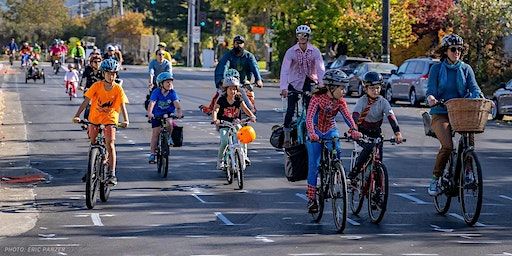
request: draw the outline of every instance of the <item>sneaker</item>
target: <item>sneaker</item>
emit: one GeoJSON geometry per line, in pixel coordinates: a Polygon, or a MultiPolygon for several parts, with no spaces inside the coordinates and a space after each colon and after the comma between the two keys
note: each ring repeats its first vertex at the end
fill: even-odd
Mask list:
{"type": "Polygon", "coordinates": [[[74,96],[72,97],[77,98],[77,94],[76,93],[72,95],[74,96]]]}
{"type": "Polygon", "coordinates": [[[151,164],[155,164],[156,162],[156,154],[151,153],[148,157],[148,162],[151,164]]]}
{"type": "Polygon", "coordinates": [[[308,203],[308,212],[312,214],[317,213],[318,213],[318,205],[316,200],[309,200],[308,203]]]}
{"type": "Polygon", "coordinates": [[[216,168],[219,170],[223,170],[225,167],[224,162],[219,160],[218,159],[216,168]]]}
{"type": "Polygon", "coordinates": [[[431,181],[429,185],[428,191],[429,195],[433,196],[437,196],[440,192],[439,182],[439,178],[434,176],[431,181]]]}
{"type": "Polygon", "coordinates": [[[118,185],[117,184],[117,177],[114,175],[110,175],[107,180],[107,184],[114,186],[118,185]]]}

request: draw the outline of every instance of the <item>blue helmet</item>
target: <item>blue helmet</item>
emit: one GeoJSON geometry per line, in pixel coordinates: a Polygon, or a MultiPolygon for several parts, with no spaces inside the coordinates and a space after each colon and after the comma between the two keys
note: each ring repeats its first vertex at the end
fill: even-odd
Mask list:
{"type": "Polygon", "coordinates": [[[100,70],[106,72],[118,72],[120,68],[120,66],[118,62],[114,59],[110,58],[111,59],[106,59],[102,61],[100,66],[100,70]]]}
{"type": "Polygon", "coordinates": [[[174,80],[173,73],[169,72],[162,72],[157,76],[156,81],[158,85],[158,86],[162,86],[163,82],[167,80],[174,80]]]}

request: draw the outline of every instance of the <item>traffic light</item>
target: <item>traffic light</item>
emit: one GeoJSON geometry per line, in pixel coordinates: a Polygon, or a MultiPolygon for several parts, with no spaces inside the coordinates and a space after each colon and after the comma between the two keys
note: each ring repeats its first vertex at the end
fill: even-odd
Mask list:
{"type": "Polygon", "coordinates": [[[222,24],[221,20],[217,20],[219,19],[215,20],[214,21],[214,34],[218,35],[221,34],[222,28],[222,24]]]}
{"type": "Polygon", "coordinates": [[[202,27],[206,26],[207,20],[207,14],[204,12],[199,12],[198,17],[198,24],[202,27]]]}
{"type": "Polygon", "coordinates": [[[225,29],[226,33],[230,33],[231,29],[231,21],[227,20],[226,22],[226,26],[225,29]]]}
{"type": "Polygon", "coordinates": [[[150,0],[150,4],[153,6],[156,5],[157,0],[150,0]]]}

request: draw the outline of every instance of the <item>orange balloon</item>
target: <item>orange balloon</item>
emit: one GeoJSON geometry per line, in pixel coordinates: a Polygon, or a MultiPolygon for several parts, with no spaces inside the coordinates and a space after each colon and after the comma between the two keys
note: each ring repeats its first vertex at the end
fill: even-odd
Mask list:
{"type": "Polygon", "coordinates": [[[256,139],[256,133],[254,129],[250,126],[245,126],[241,128],[240,128],[237,133],[237,137],[241,143],[248,144],[252,142],[256,139]]]}

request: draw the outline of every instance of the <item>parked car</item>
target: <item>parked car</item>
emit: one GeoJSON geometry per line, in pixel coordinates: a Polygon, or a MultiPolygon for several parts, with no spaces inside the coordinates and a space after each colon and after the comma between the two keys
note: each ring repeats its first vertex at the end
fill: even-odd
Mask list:
{"type": "Polygon", "coordinates": [[[437,59],[427,58],[415,58],[406,60],[397,71],[392,71],[392,75],[388,80],[388,84],[385,90],[385,97],[389,102],[393,103],[397,100],[406,100],[413,106],[419,106],[421,102],[425,102],[429,71],[433,64],[441,62],[437,59]]]}
{"type": "Polygon", "coordinates": [[[376,62],[364,62],[359,64],[352,74],[349,79],[349,85],[347,91],[347,95],[349,95],[353,92],[356,92],[358,97],[364,94],[364,90],[363,78],[366,73],[372,71],[380,73],[384,79],[384,84],[386,84],[388,79],[391,75],[391,71],[397,69],[396,65],[388,63],[376,62]]]}
{"type": "Polygon", "coordinates": [[[350,76],[358,65],[364,62],[371,62],[371,60],[367,58],[349,57],[348,57],[344,55],[340,56],[326,68],[326,70],[331,69],[340,69],[345,73],[350,76]]]}
{"type": "Polygon", "coordinates": [[[492,109],[492,115],[493,119],[498,120],[502,120],[505,115],[512,115],[512,79],[506,83],[502,83],[499,88],[493,94],[493,100],[496,107],[492,109]]]}

